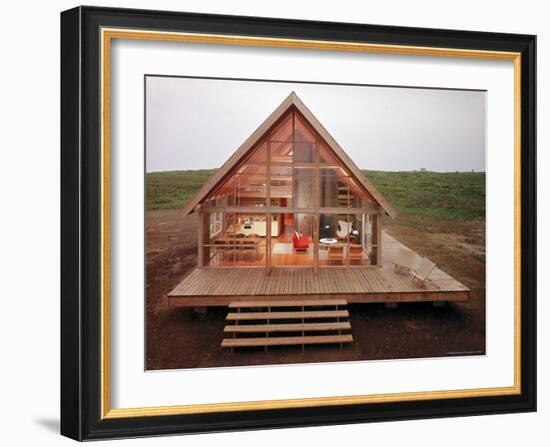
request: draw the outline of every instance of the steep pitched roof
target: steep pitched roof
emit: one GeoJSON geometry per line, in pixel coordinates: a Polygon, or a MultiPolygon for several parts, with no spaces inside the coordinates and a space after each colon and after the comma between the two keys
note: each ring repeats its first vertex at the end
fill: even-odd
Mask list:
{"type": "Polygon", "coordinates": [[[182,210],[183,215],[190,214],[194,209],[224,178],[248,153],[259,139],[277,122],[290,107],[294,106],[304,117],[312,127],[324,140],[334,153],[340,160],[344,166],[348,168],[355,178],[371,195],[382,208],[386,214],[393,218],[396,214],[384,197],[378,191],[374,185],[365,177],[357,166],[319,121],[293,91],[266,119],[245,141],[230,157],[203,187],[197,193],[182,210]]]}

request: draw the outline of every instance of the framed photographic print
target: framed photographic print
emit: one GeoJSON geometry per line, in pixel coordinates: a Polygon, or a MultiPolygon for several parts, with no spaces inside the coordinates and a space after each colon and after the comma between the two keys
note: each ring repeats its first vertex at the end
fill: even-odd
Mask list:
{"type": "Polygon", "coordinates": [[[80,7],[61,13],[62,353],[61,432],[77,440],[532,411],[536,411],[535,36],[153,11],[80,7]]]}

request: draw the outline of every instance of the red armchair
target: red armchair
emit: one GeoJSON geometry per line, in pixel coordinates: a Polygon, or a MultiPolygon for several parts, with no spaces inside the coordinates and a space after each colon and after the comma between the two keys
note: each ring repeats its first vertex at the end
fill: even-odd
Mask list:
{"type": "Polygon", "coordinates": [[[294,251],[307,251],[309,247],[309,239],[308,237],[303,235],[299,235],[297,231],[296,230],[293,234],[293,247],[294,251]]]}

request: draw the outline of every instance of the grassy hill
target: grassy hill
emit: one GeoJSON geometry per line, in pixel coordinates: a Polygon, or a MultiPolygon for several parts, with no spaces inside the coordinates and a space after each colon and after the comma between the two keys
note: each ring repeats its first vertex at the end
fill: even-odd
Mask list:
{"type": "MultiPolygon", "coordinates": [[[[460,172],[456,173],[442,173],[423,171],[405,172],[363,171],[390,203],[398,213],[414,214],[435,219],[458,220],[483,220],[485,216],[485,173],[460,172]]],[[[147,198],[147,209],[167,209],[182,208],[216,170],[196,170],[194,171],[172,171],[146,174],[147,198]]]]}
{"type": "Polygon", "coordinates": [[[171,209],[182,208],[211,176],[217,170],[214,169],[210,170],[172,171],[146,173],[146,197],[147,209],[151,210],[158,209],[171,209]]]}
{"type": "Polygon", "coordinates": [[[395,210],[401,213],[416,214],[436,219],[459,220],[485,220],[485,173],[475,172],[456,172],[444,173],[424,171],[400,172],[372,171],[363,171],[367,178],[373,182],[395,210]]]}

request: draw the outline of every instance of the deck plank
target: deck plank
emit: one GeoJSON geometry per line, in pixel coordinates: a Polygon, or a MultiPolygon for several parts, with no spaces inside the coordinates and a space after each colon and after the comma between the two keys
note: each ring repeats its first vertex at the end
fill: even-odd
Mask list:
{"type": "Polygon", "coordinates": [[[346,267],[322,267],[316,276],[311,270],[302,268],[298,270],[274,269],[271,275],[265,275],[264,270],[260,268],[210,268],[196,269],[186,276],[181,283],[170,292],[169,296],[213,296],[217,295],[232,296],[244,295],[248,296],[299,295],[345,294],[368,293],[377,293],[437,291],[468,291],[469,289],[448,275],[441,278],[434,277],[424,286],[414,284],[410,276],[395,273],[391,268],[384,267],[380,268],[372,267],[346,269],[346,267]]]}

